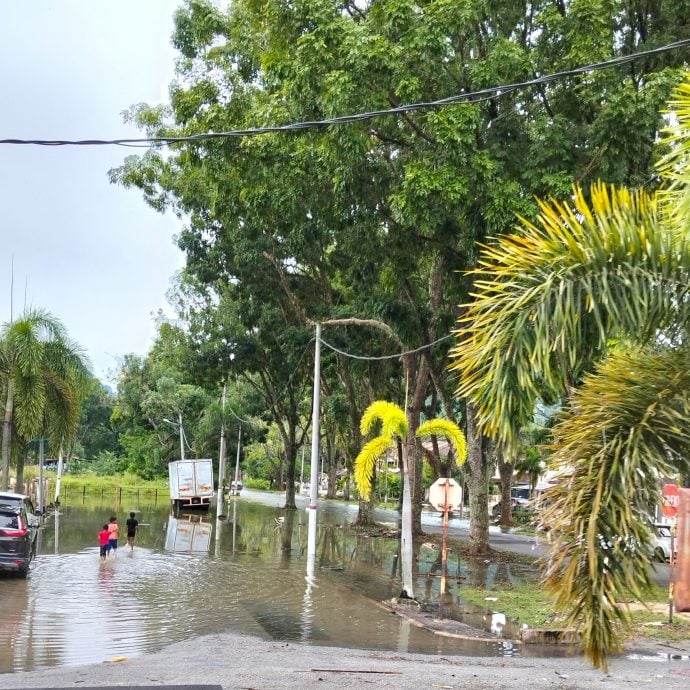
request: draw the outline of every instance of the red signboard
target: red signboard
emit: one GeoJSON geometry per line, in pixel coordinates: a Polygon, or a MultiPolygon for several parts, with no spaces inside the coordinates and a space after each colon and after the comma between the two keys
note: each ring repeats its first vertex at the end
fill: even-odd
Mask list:
{"type": "Polygon", "coordinates": [[[671,518],[676,517],[678,513],[679,495],[678,486],[674,484],[665,484],[662,491],[662,512],[665,517],[671,518]]]}

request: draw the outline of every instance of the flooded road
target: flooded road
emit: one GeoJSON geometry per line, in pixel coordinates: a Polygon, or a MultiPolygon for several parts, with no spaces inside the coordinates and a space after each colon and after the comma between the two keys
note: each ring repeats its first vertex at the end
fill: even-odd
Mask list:
{"type": "MultiPolygon", "coordinates": [[[[357,514],[348,505],[319,508],[315,558],[310,564],[307,556],[308,518],[306,510],[287,511],[242,496],[225,504],[226,519],[217,519],[215,514],[171,516],[168,505],[88,503],[61,507],[58,513],[48,516],[39,534],[38,555],[26,580],[0,577],[0,673],[107,660],[115,656],[135,656],[193,636],[228,631],[243,632],[269,639],[372,649],[439,654],[512,655],[519,652],[507,641],[474,642],[442,637],[412,625],[377,604],[399,594],[397,540],[360,535],[348,526],[357,514]],[[117,515],[121,526],[132,509],[141,523],[136,547],[130,551],[122,534],[117,554],[100,562],[96,534],[110,515],[117,515]]],[[[432,544],[420,546],[417,563],[418,593],[428,601],[438,601],[440,557],[432,544]]],[[[480,573],[449,554],[449,579],[454,582],[520,577],[519,566],[512,573],[486,563],[480,573]]],[[[517,631],[485,611],[472,610],[455,597],[449,607],[475,625],[512,637],[517,631]]]]}

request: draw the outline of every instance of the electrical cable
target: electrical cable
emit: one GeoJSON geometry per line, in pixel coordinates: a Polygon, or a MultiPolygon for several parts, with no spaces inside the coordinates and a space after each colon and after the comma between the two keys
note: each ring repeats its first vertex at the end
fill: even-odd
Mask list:
{"type": "Polygon", "coordinates": [[[263,134],[307,130],[369,120],[384,116],[400,114],[422,110],[429,110],[452,104],[475,104],[507,95],[515,91],[583,74],[617,67],[673,50],[690,47],[690,39],[685,39],[657,48],[586,65],[521,82],[511,83],[459,94],[432,101],[408,104],[386,109],[333,117],[320,120],[299,122],[279,125],[215,132],[208,132],[183,136],[163,136],[134,138],[69,140],[65,139],[28,139],[10,138],[0,139],[0,144],[9,145],[65,146],[98,146],[111,145],[135,147],[155,144],[164,145],[188,142],[196,142],[214,139],[254,136],[263,134]]]}
{"type": "Polygon", "coordinates": [[[307,352],[309,351],[311,343],[315,342],[315,338],[311,338],[305,347],[292,372],[289,377],[287,382],[280,390],[275,397],[277,399],[281,398],[290,385],[294,376],[295,376],[298,371],[299,367],[307,352]]]}
{"type": "Polygon", "coordinates": [[[359,360],[370,361],[377,361],[393,359],[398,359],[406,355],[414,354],[424,350],[429,349],[437,344],[453,337],[453,334],[448,334],[430,343],[414,349],[396,354],[383,356],[363,356],[345,352],[337,348],[326,341],[322,337],[320,340],[321,343],[333,351],[346,357],[359,360]]]}
{"type": "Polygon", "coordinates": [[[241,423],[244,423],[249,425],[253,424],[251,420],[247,420],[240,417],[235,413],[231,406],[226,403],[226,406],[229,411],[234,418],[241,423]]]}

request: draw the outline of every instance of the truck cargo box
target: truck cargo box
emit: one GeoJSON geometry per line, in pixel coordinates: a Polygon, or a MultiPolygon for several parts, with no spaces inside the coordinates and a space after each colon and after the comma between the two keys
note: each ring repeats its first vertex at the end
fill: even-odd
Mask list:
{"type": "Polygon", "coordinates": [[[195,508],[208,509],[214,492],[212,460],[208,459],[192,459],[169,462],[169,478],[170,498],[176,508],[195,508]]]}

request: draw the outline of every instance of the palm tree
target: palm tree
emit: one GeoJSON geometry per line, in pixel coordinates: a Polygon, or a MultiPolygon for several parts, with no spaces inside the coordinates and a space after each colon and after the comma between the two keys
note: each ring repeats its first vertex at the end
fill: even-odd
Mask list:
{"type": "Polygon", "coordinates": [[[565,405],[555,427],[552,462],[563,471],[564,481],[550,493],[551,505],[544,518],[556,534],[546,582],[569,623],[582,629],[585,651],[596,666],[606,667],[608,654],[620,648],[621,633],[629,619],[623,601],[643,598],[648,579],[651,548],[650,522],[660,499],[659,477],[687,469],[690,441],[686,426],[690,411],[690,191],[690,82],[679,87],[674,106],[677,124],[663,142],[671,151],[658,166],[663,186],[657,194],[595,184],[587,195],[577,187],[571,203],[542,202],[537,222],[522,221],[518,231],[483,249],[480,268],[475,271],[476,298],[461,324],[452,367],[460,376],[458,392],[476,404],[482,429],[506,447],[516,448],[520,428],[531,419],[537,398],[562,399],[565,405]]]}
{"type": "Polygon", "coordinates": [[[24,443],[39,435],[44,435],[55,449],[64,448],[74,435],[78,423],[80,396],[89,374],[87,362],[77,345],[70,341],[62,324],[44,310],[30,310],[14,322],[5,324],[0,332],[0,385],[5,401],[5,406],[2,430],[2,487],[5,491],[9,486],[9,473],[10,455],[14,435],[16,441],[24,443]]]}
{"type": "MultiPolygon", "coordinates": [[[[366,443],[355,460],[355,479],[359,492],[367,500],[370,494],[376,462],[388,453],[390,449],[397,446],[403,469],[401,525],[401,557],[403,588],[401,594],[402,598],[414,599],[414,590],[412,570],[413,553],[412,522],[412,507],[409,468],[414,459],[408,457],[406,440],[409,427],[405,413],[398,405],[385,401],[375,401],[364,411],[359,428],[363,436],[369,433],[380,422],[380,434],[366,443]]],[[[455,450],[457,464],[463,463],[467,453],[465,437],[459,427],[452,421],[440,419],[431,419],[418,426],[415,436],[419,438],[441,435],[447,438],[455,450]]]]}
{"type": "Polygon", "coordinates": [[[515,462],[515,471],[519,474],[528,474],[530,487],[530,496],[534,498],[539,477],[544,473],[546,466],[546,445],[551,441],[552,433],[550,428],[533,423],[522,429],[519,434],[520,442],[519,450],[515,462]]]}

